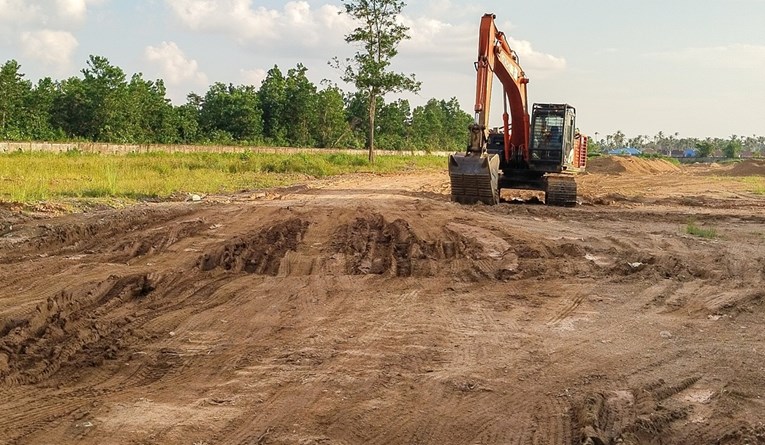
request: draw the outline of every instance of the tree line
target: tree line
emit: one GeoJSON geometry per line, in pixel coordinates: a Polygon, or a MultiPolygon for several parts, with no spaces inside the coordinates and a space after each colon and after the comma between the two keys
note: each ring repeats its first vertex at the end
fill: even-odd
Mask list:
{"type": "Polygon", "coordinates": [[[665,134],[662,130],[653,136],[643,135],[629,137],[620,131],[601,137],[596,133],[589,147],[589,151],[600,152],[605,152],[609,150],[630,147],[639,149],[645,153],[654,153],[669,156],[684,156],[680,153],[691,154],[695,157],[720,157],[735,158],[741,156],[765,156],[765,136],[754,135],[748,136],[732,135],[728,138],[714,138],[710,137],[704,138],[680,137],[679,133],[665,134]]]}
{"type": "MultiPolygon", "coordinates": [[[[147,80],[139,73],[129,76],[102,56],[90,56],[80,76],[59,80],[46,77],[34,83],[26,79],[17,60],[8,60],[0,69],[0,141],[68,141],[77,140],[129,144],[215,144],[363,148],[369,131],[369,95],[361,92],[349,93],[326,81],[317,86],[307,78],[307,67],[299,64],[283,73],[277,65],[270,69],[260,86],[214,83],[203,95],[189,93],[185,104],[175,106],[168,98],[163,79],[147,80]]],[[[399,150],[462,150],[466,143],[468,125],[473,117],[461,110],[456,97],[449,100],[430,99],[425,105],[412,108],[407,100],[400,99],[386,103],[382,97],[376,97],[375,146],[380,149],[399,150]]]]}

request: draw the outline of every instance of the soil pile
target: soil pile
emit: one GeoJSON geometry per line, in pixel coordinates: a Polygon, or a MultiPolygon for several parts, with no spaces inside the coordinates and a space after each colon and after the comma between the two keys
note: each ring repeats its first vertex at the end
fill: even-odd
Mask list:
{"type": "Polygon", "coordinates": [[[750,160],[735,164],[729,171],[724,174],[731,176],[765,176],[765,160],[753,161],[755,160],[750,160]]]}
{"type": "Polygon", "coordinates": [[[678,172],[681,168],[663,159],[651,159],[632,157],[608,156],[610,157],[601,157],[588,160],[587,170],[594,173],[609,174],[651,175],[678,172]]]}

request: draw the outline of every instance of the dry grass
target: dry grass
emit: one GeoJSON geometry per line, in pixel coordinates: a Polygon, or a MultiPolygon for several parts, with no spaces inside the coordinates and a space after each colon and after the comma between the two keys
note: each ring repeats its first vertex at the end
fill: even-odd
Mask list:
{"type": "Polygon", "coordinates": [[[22,153],[0,154],[0,201],[23,203],[30,203],[63,198],[125,198],[132,199],[165,198],[178,193],[222,193],[289,185],[314,177],[318,178],[356,172],[390,173],[409,170],[446,169],[446,159],[434,156],[379,156],[374,164],[370,164],[363,155],[334,154],[297,154],[213,153],[151,153],[120,155],[85,154],[77,152],[59,153],[26,152],[22,153]]]}

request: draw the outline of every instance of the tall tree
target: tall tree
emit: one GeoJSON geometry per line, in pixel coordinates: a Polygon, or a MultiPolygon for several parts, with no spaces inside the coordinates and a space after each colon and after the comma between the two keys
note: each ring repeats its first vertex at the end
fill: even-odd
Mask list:
{"type": "Polygon", "coordinates": [[[95,140],[110,142],[130,142],[132,138],[132,130],[135,124],[130,120],[128,98],[129,96],[125,73],[122,69],[111,64],[106,57],[91,55],[87,63],[87,68],[83,69],[83,85],[86,97],[86,112],[88,119],[85,123],[85,135],[95,140]]]}
{"type": "MultiPolygon", "coordinates": [[[[391,71],[390,66],[392,60],[398,53],[398,44],[409,37],[408,32],[409,28],[398,23],[397,19],[405,5],[404,1],[396,0],[343,0],[345,12],[359,22],[359,26],[345,37],[346,42],[362,46],[351,59],[346,59],[342,77],[345,82],[354,84],[359,91],[363,91],[368,99],[368,127],[367,144],[370,162],[374,162],[374,151],[375,121],[377,98],[382,97],[389,93],[406,91],[419,92],[420,82],[416,81],[413,74],[408,75],[391,71]]],[[[340,61],[336,57],[331,64],[341,70],[340,61]]]]}
{"type": "Polygon", "coordinates": [[[179,141],[184,144],[197,142],[201,139],[200,123],[199,125],[200,113],[204,99],[196,93],[189,93],[187,96],[187,103],[175,108],[176,118],[176,123],[179,141]]]}
{"type": "Polygon", "coordinates": [[[60,94],[53,99],[51,122],[54,126],[60,128],[66,137],[71,138],[86,138],[93,141],[93,135],[89,133],[91,126],[91,121],[88,110],[88,101],[82,79],[76,77],[72,77],[60,82],[60,94]]]}
{"type": "Polygon", "coordinates": [[[52,124],[52,120],[53,106],[56,99],[60,94],[58,86],[50,77],[41,78],[28,96],[25,107],[28,110],[26,126],[30,138],[34,140],[47,140],[60,139],[62,135],[56,130],[52,124]]]}
{"type": "Polygon", "coordinates": [[[317,93],[317,117],[318,121],[315,127],[315,138],[318,146],[323,148],[330,147],[336,147],[340,141],[349,131],[349,126],[346,120],[343,96],[342,92],[337,86],[329,85],[317,93]]]}
{"type": "Polygon", "coordinates": [[[253,86],[247,85],[235,86],[231,84],[227,85],[219,82],[212,85],[206,94],[199,114],[200,124],[204,131],[212,135],[212,141],[219,143],[227,143],[231,141],[258,143],[262,137],[262,114],[257,93],[253,86]]]}
{"type": "Polygon", "coordinates": [[[283,105],[283,120],[288,121],[287,130],[287,138],[290,145],[304,147],[313,145],[312,130],[317,125],[317,102],[316,87],[306,76],[307,68],[298,62],[296,69],[289,69],[285,84],[285,101],[283,105]]]}
{"type": "Polygon", "coordinates": [[[257,93],[262,110],[263,116],[263,134],[267,141],[273,144],[280,145],[286,143],[287,122],[285,120],[284,112],[286,88],[286,79],[276,64],[274,67],[269,70],[257,93]]]}
{"type": "Polygon", "coordinates": [[[715,152],[716,148],[713,142],[709,139],[702,141],[697,141],[695,145],[696,151],[696,156],[701,158],[705,158],[711,156],[715,152]]]}
{"type": "Polygon", "coordinates": [[[407,144],[411,126],[411,108],[409,102],[403,98],[396,101],[378,106],[378,115],[376,119],[378,131],[379,146],[384,149],[401,150],[405,149],[407,144]]]}
{"type": "Polygon", "coordinates": [[[24,136],[23,131],[25,116],[24,104],[31,89],[31,83],[23,79],[24,75],[20,71],[20,65],[14,60],[8,60],[0,69],[0,139],[18,139],[24,136]]]}
{"type": "Polygon", "coordinates": [[[737,135],[732,135],[729,141],[726,142],[723,148],[723,153],[726,158],[734,158],[739,157],[742,150],[742,143],[737,135]]]}

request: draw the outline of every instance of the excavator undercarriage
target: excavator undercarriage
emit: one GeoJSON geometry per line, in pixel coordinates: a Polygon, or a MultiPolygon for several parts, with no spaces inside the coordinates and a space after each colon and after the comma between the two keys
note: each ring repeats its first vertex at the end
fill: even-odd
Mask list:
{"type": "Polygon", "coordinates": [[[572,207],[577,205],[577,185],[574,176],[569,174],[549,174],[544,176],[545,184],[545,204],[555,206],[561,206],[572,207]]]}
{"type": "Polygon", "coordinates": [[[461,204],[473,204],[482,203],[488,205],[494,205],[500,203],[500,189],[516,189],[539,190],[544,192],[544,201],[546,205],[572,207],[577,205],[577,184],[573,174],[546,174],[537,178],[518,181],[502,174],[499,170],[499,156],[491,154],[481,156],[458,154],[452,154],[449,161],[449,170],[452,200],[461,204]]]}

